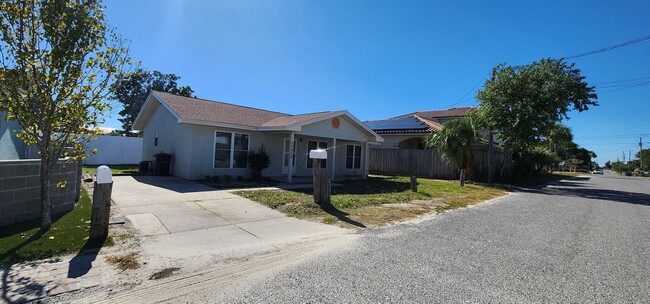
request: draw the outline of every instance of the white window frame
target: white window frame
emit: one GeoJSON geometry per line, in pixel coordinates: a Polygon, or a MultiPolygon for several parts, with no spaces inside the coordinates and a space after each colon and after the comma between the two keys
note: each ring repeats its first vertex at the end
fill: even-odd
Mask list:
{"type": "MultiPolygon", "coordinates": [[[[306,158],[306,167],[304,168],[312,169],[313,165],[313,160],[309,158],[309,151],[310,153],[309,146],[309,142],[316,142],[316,148],[319,149],[321,143],[324,143],[328,148],[329,146],[329,142],[325,141],[315,140],[307,140],[307,144],[306,149],[307,147],[306,158]]],[[[327,162],[324,162],[325,166],[324,168],[323,166],[323,162],[321,162],[321,169],[326,169],[327,167],[327,162]]],[[[327,147],[326,150],[328,149],[327,147]]]]}
{"type": "Polygon", "coordinates": [[[213,169],[249,169],[248,159],[246,162],[246,168],[234,168],[234,160],[235,134],[244,135],[248,136],[248,145],[247,143],[248,148],[247,152],[251,151],[250,149],[251,135],[248,133],[229,131],[219,130],[215,130],[213,137],[213,144],[212,148],[213,152],[212,162],[213,166],[213,169]],[[226,168],[216,167],[215,163],[216,151],[216,133],[229,133],[231,136],[230,141],[230,150],[229,167],[226,168]]]}
{"type": "Polygon", "coordinates": [[[360,145],[351,144],[347,144],[346,147],[345,169],[352,170],[353,170],[361,169],[361,164],[363,157],[363,153],[362,146],[360,145]],[[352,146],[353,147],[352,154],[352,166],[348,169],[347,162],[348,157],[351,157],[347,154],[348,152],[348,146],[352,146]],[[357,165],[356,160],[355,151],[358,147],[360,153],[359,160],[358,164],[359,168],[355,168],[355,165],[357,165]]]}

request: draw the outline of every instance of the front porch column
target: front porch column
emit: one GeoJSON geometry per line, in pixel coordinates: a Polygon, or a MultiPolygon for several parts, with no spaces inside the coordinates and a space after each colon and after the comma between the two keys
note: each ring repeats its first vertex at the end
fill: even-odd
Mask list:
{"type": "Polygon", "coordinates": [[[289,161],[288,168],[287,181],[288,183],[292,183],[292,174],[295,155],[294,151],[295,147],[295,137],[293,132],[290,133],[289,148],[289,161]]]}
{"type": "Polygon", "coordinates": [[[369,149],[369,144],[366,140],[365,144],[364,161],[364,172],[363,179],[365,179],[368,177],[369,171],[369,154],[370,156],[369,149]]]}
{"type": "Polygon", "coordinates": [[[331,181],[334,181],[335,179],[336,160],[336,155],[337,139],[335,138],[333,138],[332,154],[331,165],[332,163],[331,176],[331,181]]]}

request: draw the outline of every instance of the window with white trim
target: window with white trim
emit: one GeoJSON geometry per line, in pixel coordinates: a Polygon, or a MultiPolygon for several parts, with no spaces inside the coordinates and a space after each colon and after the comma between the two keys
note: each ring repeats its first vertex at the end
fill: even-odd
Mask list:
{"type": "Polygon", "coordinates": [[[246,134],[215,131],[215,138],[214,168],[247,168],[248,162],[249,134],[246,134]]]}
{"type": "Polygon", "coordinates": [[[359,169],[361,164],[361,146],[359,145],[347,145],[346,150],[346,169],[359,169]]]}
{"type": "MultiPolygon", "coordinates": [[[[312,141],[308,141],[307,154],[309,157],[309,151],[317,149],[324,149],[326,150],[328,146],[328,142],[312,141]]],[[[313,168],[313,160],[307,157],[307,168],[313,168]]],[[[327,159],[322,159],[321,162],[321,168],[326,168],[327,164],[327,159]]]]}

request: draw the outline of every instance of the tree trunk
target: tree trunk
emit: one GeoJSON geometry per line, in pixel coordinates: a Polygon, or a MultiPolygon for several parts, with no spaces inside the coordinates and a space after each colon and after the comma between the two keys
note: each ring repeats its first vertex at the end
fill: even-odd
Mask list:
{"type": "Polygon", "coordinates": [[[50,177],[48,167],[48,163],[46,159],[42,158],[41,160],[40,173],[40,188],[41,210],[41,225],[40,229],[44,232],[49,230],[51,226],[51,217],[50,213],[51,209],[51,204],[49,196],[49,191],[50,187],[49,183],[50,177]]]}

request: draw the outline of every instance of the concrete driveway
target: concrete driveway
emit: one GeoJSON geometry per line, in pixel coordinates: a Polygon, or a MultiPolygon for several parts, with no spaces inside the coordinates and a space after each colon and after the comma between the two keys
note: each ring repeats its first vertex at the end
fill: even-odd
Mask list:
{"type": "Polygon", "coordinates": [[[279,212],[223,190],[219,190],[194,182],[172,177],[144,176],[115,176],[114,181],[112,199],[125,217],[129,219],[142,238],[142,254],[149,258],[151,267],[175,267],[184,262],[200,268],[198,261],[212,261],[219,259],[244,256],[252,253],[276,250],[286,244],[350,233],[347,229],[291,218],[279,212]]]}

